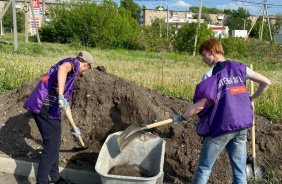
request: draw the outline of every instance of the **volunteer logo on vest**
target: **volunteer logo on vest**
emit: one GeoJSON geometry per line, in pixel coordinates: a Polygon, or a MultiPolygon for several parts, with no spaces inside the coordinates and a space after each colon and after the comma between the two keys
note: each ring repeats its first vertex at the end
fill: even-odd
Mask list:
{"type": "Polygon", "coordinates": [[[232,95],[235,94],[243,93],[247,93],[247,90],[245,86],[237,86],[235,87],[231,87],[229,88],[232,95]]]}
{"type": "Polygon", "coordinates": [[[45,83],[49,78],[47,75],[44,75],[41,80],[41,81],[45,83]]]}

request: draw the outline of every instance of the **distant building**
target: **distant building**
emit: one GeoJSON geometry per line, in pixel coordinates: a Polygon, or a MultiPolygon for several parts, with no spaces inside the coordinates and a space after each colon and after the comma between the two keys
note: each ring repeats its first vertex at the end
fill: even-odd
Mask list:
{"type": "Polygon", "coordinates": [[[245,30],[232,30],[232,37],[238,37],[245,38],[247,36],[247,32],[249,31],[245,30]]]}
{"type": "Polygon", "coordinates": [[[282,45],[282,26],[279,30],[279,33],[275,35],[274,34],[275,43],[281,45],[282,45]]]}
{"type": "MultiPolygon", "coordinates": [[[[175,33],[177,34],[179,26],[180,27],[188,23],[197,23],[198,21],[198,19],[193,19],[192,17],[192,13],[187,12],[185,18],[179,18],[177,12],[172,12],[172,17],[167,20],[168,19],[165,19],[165,23],[169,23],[167,24],[175,26],[175,33]]],[[[201,18],[200,23],[203,23],[204,21],[204,19],[202,19],[201,18]]]]}
{"type": "Polygon", "coordinates": [[[168,14],[170,18],[171,16],[171,11],[164,10],[148,9],[142,9],[142,10],[138,12],[138,19],[139,25],[151,25],[152,21],[158,18],[165,19],[168,14]]]}
{"type": "MultiPolygon", "coordinates": [[[[179,28],[187,23],[199,22],[198,21],[198,19],[193,19],[194,14],[192,12],[182,11],[173,11],[150,9],[144,9],[140,11],[139,10],[139,14],[138,19],[139,25],[148,25],[150,26],[152,22],[156,19],[163,19],[165,23],[175,27],[176,32],[177,34],[178,28],[179,28]]],[[[205,19],[201,19],[199,23],[203,23],[205,19]]]]}
{"type": "MultiPolygon", "coordinates": [[[[142,9],[142,10],[138,12],[139,16],[138,19],[139,25],[151,25],[152,21],[158,18],[166,20],[167,18],[171,19],[177,15],[178,19],[182,20],[180,22],[186,21],[186,19],[188,23],[190,19],[192,19],[198,15],[198,13],[194,13],[187,11],[176,11],[166,10],[146,9],[142,9]]],[[[206,23],[219,26],[223,26],[226,25],[229,15],[222,13],[207,13],[206,15],[210,18],[209,22],[206,23]]],[[[274,23],[275,25],[276,20],[276,16],[274,15],[269,15],[269,20],[273,26],[274,23]]],[[[247,19],[249,19],[253,22],[254,22],[256,18],[257,17],[252,15],[247,19]]],[[[267,22],[267,20],[265,17],[264,21],[267,22]]],[[[196,21],[197,23],[197,19],[193,19],[196,21]]]]}
{"type": "Polygon", "coordinates": [[[215,35],[215,37],[228,38],[229,36],[229,30],[228,26],[224,26],[212,25],[208,24],[208,28],[211,28],[215,35]]]}
{"type": "Polygon", "coordinates": [[[229,16],[224,14],[218,13],[211,13],[207,14],[211,20],[212,21],[207,23],[215,25],[219,25],[223,26],[227,21],[228,17],[229,16]]]}

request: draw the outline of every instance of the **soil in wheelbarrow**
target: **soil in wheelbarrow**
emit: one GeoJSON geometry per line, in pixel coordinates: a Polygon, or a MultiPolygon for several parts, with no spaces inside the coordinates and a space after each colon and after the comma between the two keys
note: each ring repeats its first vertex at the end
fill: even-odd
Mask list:
{"type": "MultiPolygon", "coordinates": [[[[82,133],[82,137],[86,145],[91,145],[88,149],[73,153],[72,148],[80,143],[70,135],[70,127],[68,122],[64,115],[62,115],[62,136],[60,156],[60,166],[65,166],[77,169],[95,170],[95,164],[100,150],[107,136],[112,133],[125,130],[131,123],[138,123],[140,126],[168,119],[174,114],[184,112],[192,103],[184,98],[186,97],[177,98],[171,97],[154,90],[141,87],[132,82],[120,77],[106,73],[104,67],[97,67],[97,69],[85,73],[77,78],[74,91],[70,103],[74,121],[80,129],[82,133]]],[[[39,78],[24,84],[18,89],[5,93],[0,94],[0,149],[1,153],[6,154],[14,158],[25,158],[39,160],[42,149],[42,142],[40,134],[34,120],[29,112],[22,108],[24,102],[40,80],[39,78]]],[[[197,135],[195,129],[199,118],[195,117],[188,120],[188,122],[178,125],[171,124],[155,128],[150,132],[165,139],[166,143],[164,170],[164,181],[168,183],[184,183],[191,182],[197,166],[200,154],[202,143],[202,138],[197,135]]],[[[257,162],[265,166],[270,173],[276,173],[272,178],[282,181],[282,149],[281,145],[282,135],[282,123],[272,124],[268,119],[261,116],[255,116],[256,124],[256,144],[257,162]]],[[[225,150],[217,160],[213,168],[209,181],[209,183],[232,183],[232,173],[227,153],[225,150]]],[[[251,135],[249,130],[247,147],[247,151],[248,160],[251,161],[251,135]]]]}
{"type": "Polygon", "coordinates": [[[155,176],[153,175],[148,171],[141,166],[136,164],[131,164],[133,165],[124,164],[126,165],[119,165],[115,166],[109,170],[108,174],[124,176],[142,177],[151,177],[155,176]]]}

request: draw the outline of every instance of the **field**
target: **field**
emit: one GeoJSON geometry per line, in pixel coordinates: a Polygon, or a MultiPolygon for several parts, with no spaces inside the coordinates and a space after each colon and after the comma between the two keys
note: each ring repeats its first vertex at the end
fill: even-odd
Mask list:
{"type": "MultiPolygon", "coordinates": [[[[165,53],[152,53],[141,51],[117,50],[103,50],[95,48],[87,48],[77,45],[68,45],[45,43],[40,44],[36,43],[24,43],[24,35],[19,35],[19,41],[18,50],[14,52],[13,39],[13,35],[7,34],[0,39],[1,56],[0,65],[0,92],[4,92],[12,89],[16,89],[24,83],[44,74],[48,70],[50,66],[67,57],[75,57],[78,52],[82,50],[87,50],[94,56],[95,60],[94,66],[104,66],[108,73],[122,77],[134,82],[139,85],[144,87],[158,90],[170,96],[177,97],[184,97],[190,101],[192,100],[195,87],[200,81],[203,73],[210,68],[204,63],[199,55],[194,57],[187,54],[165,53]]],[[[272,85],[267,92],[256,101],[255,105],[256,113],[268,118],[273,122],[281,122],[282,118],[282,105],[281,101],[282,77],[282,69],[281,65],[282,59],[282,46],[270,47],[268,43],[261,43],[253,40],[249,45],[249,54],[244,57],[241,56],[236,59],[236,54],[226,56],[226,59],[239,61],[247,65],[253,64],[254,70],[266,76],[272,81],[272,85]]]]}

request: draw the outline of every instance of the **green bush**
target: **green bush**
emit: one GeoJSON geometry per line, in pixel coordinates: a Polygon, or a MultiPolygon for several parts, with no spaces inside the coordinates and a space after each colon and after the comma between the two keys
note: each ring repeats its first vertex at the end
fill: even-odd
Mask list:
{"type": "Polygon", "coordinates": [[[240,58],[246,56],[247,54],[247,48],[248,44],[247,43],[243,38],[233,37],[230,37],[226,38],[220,39],[220,43],[221,42],[224,49],[224,54],[227,55],[234,57],[240,58]]]}
{"type": "MultiPolygon", "coordinates": [[[[10,32],[13,28],[13,15],[12,6],[11,4],[7,11],[4,17],[3,18],[3,22],[2,22],[4,30],[8,32],[10,32]]],[[[17,29],[18,32],[23,32],[25,28],[25,16],[23,11],[18,11],[20,12],[16,12],[17,29]]]]}
{"type": "Polygon", "coordinates": [[[48,42],[69,43],[80,42],[77,44],[84,46],[107,48],[118,48],[135,49],[138,45],[138,37],[140,33],[140,29],[137,21],[131,16],[130,11],[122,7],[119,8],[117,4],[112,1],[104,0],[102,4],[97,5],[96,3],[86,2],[79,4],[64,4],[61,6],[55,6],[50,9],[50,16],[52,20],[45,27],[41,28],[39,32],[42,40],[48,42]]]}
{"type": "Polygon", "coordinates": [[[154,19],[156,20],[152,21],[150,26],[143,26],[142,29],[142,33],[139,38],[140,42],[140,46],[139,49],[140,49],[152,52],[167,52],[171,50],[172,48],[172,42],[173,44],[175,34],[174,33],[174,29],[169,29],[168,34],[167,33],[167,29],[165,24],[164,21],[159,19],[154,19]],[[169,35],[168,37],[166,36],[169,35]]]}
{"type": "MultiPolygon", "coordinates": [[[[196,23],[187,23],[187,24],[178,30],[178,32],[175,39],[174,49],[179,52],[184,52],[193,53],[194,49],[195,38],[197,30],[198,24],[196,23]]],[[[211,29],[208,29],[207,25],[205,22],[200,28],[198,32],[197,45],[196,51],[197,50],[198,50],[201,43],[202,43],[209,38],[212,38],[214,35],[211,29]]]]}

